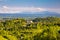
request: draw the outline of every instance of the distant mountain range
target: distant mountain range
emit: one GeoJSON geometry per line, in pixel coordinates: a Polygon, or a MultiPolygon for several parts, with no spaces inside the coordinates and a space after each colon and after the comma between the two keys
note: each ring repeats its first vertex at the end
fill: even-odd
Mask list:
{"type": "Polygon", "coordinates": [[[6,13],[0,13],[0,17],[44,17],[53,16],[60,17],[60,14],[58,13],[45,11],[43,12],[37,12],[33,13],[29,12],[17,13],[11,13],[13,14],[9,13],[8,14],[6,13]]]}

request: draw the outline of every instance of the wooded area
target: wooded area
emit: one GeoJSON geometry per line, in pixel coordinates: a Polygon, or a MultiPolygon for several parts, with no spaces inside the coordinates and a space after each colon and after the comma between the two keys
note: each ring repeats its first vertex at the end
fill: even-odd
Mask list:
{"type": "Polygon", "coordinates": [[[22,18],[18,18],[14,19],[1,21],[0,19],[0,40],[60,40],[60,18],[56,17],[47,17],[45,18],[37,18],[30,20],[26,20],[22,18]]]}

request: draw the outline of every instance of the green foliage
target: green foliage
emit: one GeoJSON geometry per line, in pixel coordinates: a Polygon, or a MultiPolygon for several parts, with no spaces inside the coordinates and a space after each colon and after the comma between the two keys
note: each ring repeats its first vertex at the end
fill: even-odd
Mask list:
{"type": "Polygon", "coordinates": [[[27,20],[23,19],[20,18],[8,20],[2,21],[0,23],[0,40],[60,40],[60,18],[54,17],[47,17],[45,18],[37,18],[33,19],[28,23],[27,21],[29,21],[29,20],[25,21],[27,20]],[[31,21],[32,21],[32,22],[31,23],[31,21]]]}

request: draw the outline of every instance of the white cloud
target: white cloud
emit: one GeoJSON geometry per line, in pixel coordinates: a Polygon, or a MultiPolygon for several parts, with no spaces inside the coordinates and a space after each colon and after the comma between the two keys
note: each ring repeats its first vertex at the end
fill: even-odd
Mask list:
{"type": "Polygon", "coordinates": [[[46,8],[48,11],[53,12],[60,13],[60,8],[46,8]]]}
{"type": "Polygon", "coordinates": [[[15,13],[26,12],[39,12],[46,11],[46,9],[37,7],[12,7],[4,6],[0,9],[0,13],[15,13]]]}
{"type": "Polygon", "coordinates": [[[0,13],[16,13],[29,12],[37,12],[48,11],[60,13],[60,9],[58,8],[59,9],[55,8],[46,8],[34,7],[13,7],[3,6],[1,7],[0,8],[0,13]]]}

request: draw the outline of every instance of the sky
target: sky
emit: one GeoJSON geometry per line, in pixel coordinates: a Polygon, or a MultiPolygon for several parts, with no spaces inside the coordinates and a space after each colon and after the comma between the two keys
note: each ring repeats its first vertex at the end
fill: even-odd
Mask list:
{"type": "Polygon", "coordinates": [[[53,12],[60,13],[60,0],[0,0],[0,13],[15,13],[28,12],[39,12],[48,11],[53,12]]]}

